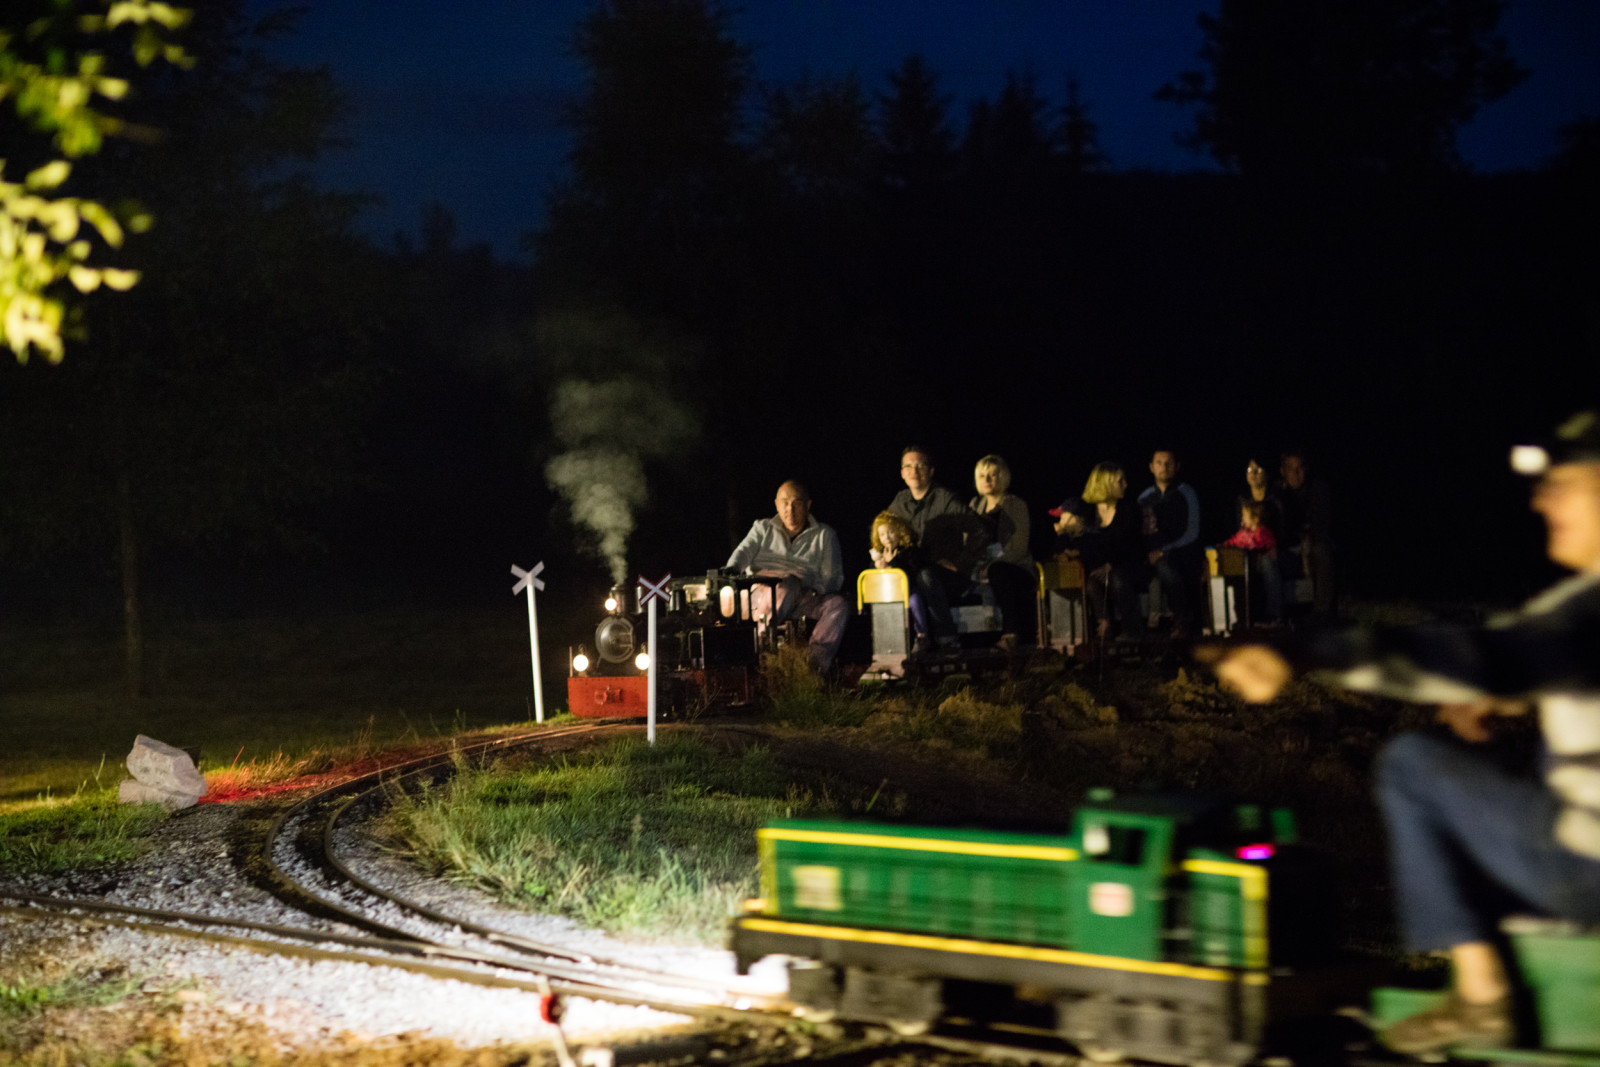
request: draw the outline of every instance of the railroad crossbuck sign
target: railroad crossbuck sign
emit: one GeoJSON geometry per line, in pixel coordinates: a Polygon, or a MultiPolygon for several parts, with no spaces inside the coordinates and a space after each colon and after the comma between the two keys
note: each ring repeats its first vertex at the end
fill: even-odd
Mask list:
{"type": "Polygon", "coordinates": [[[535,590],[542,591],[545,587],[544,581],[538,577],[545,567],[542,561],[527,571],[513,564],[510,571],[518,579],[512,591],[514,596],[526,590],[532,662],[532,674],[536,721],[542,723],[544,719],[544,712],[540,658],[535,602],[535,590]]]}
{"type": "Polygon", "coordinates": [[[656,602],[667,600],[667,587],[672,577],[670,572],[653,584],[641,575],[639,580],[641,606],[647,609],[647,651],[648,655],[647,684],[647,740],[652,745],[655,740],[655,733],[657,698],[657,613],[656,602]]]}

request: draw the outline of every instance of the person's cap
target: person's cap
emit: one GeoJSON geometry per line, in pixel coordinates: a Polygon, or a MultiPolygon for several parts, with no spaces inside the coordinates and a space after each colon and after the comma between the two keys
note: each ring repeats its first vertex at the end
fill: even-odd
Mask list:
{"type": "Polygon", "coordinates": [[[1080,498],[1068,498],[1056,507],[1048,509],[1047,514],[1057,518],[1069,513],[1076,514],[1081,503],[1080,498]]]}
{"type": "Polygon", "coordinates": [[[1570,463],[1600,462],[1600,413],[1585,411],[1574,415],[1558,426],[1552,434],[1538,443],[1516,445],[1511,449],[1510,463],[1513,470],[1520,474],[1531,476],[1541,475],[1553,466],[1570,463]]]}

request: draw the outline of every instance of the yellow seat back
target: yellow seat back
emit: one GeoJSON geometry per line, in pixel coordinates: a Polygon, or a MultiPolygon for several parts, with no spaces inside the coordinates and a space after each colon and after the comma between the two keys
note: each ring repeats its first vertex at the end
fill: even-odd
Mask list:
{"type": "Polygon", "coordinates": [[[1083,589],[1085,582],[1084,571],[1081,562],[1075,559],[1053,559],[1036,563],[1039,574],[1039,589],[1041,593],[1057,589],[1083,589]]]}
{"type": "Polygon", "coordinates": [[[1247,577],[1249,573],[1249,555],[1246,550],[1232,546],[1219,546],[1217,550],[1218,558],[1218,572],[1221,577],[1247,577]]]}
{"type": "Polygon", "coordinates": [[[863,571],[858,575],[858,613],[866,603],[909,603],[909,581],[905,572],[897,568],[876,568],[863,571]]]}

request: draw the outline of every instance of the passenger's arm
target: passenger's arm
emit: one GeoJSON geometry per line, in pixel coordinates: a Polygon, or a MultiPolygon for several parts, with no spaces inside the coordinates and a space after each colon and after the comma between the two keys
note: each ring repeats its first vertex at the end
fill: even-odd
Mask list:
{"type": "Polygon", "coordinates": [[[1002,547],[1001,560],[1012,563],[1019,563],[1030,555],[1030,516],[1026,503],[1017,497],[1008,497],[1005,502],[1005,513],[1010,520],[1012,527],[1002,547]]]}
{"type": "Polygon", "coordinates": [[[822,592],[828,594],[837,593],[842,586],[843,578],[842,551],[835,532],[829,528],[826,534],[822,548],[821,572],[820,579],[822,592]]]}
{"type": "Polygon", "coordinates": [[[1186,503],[1187,518],[1184,532],[1175,540],[1162,547],[1161,552],[1166,552],[1197,542],[1199,537],[1200,515],[1198,499],[1192,488],[1186,484],[1178,486],[1178,491],[1186,503]]]}
{"type": "Polygon", "coordinates": [[[724,570],[745,571],[752,567],[756,559],[764,537],[763,524],[758,521],[752,525],[751,529],[732,553],[723,567],[724,570]]]}

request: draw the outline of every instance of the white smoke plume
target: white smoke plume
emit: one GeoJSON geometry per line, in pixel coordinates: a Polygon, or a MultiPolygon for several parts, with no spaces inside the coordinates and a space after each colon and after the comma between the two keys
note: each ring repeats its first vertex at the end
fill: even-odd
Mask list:
{"type": "Polygon", "coordinates": [[[608,563],[615,584],[627,580],[627,547],[639,510],[648,498],[644,461],[670,455],[691,445],[698,433],[698,424],[690,411],[650,383],[628,377],[601,381],[567,380],[557,385],[550,407],[555,437],[566,450],[549,461],[545,469],[547,481],[569,502],[574,520],[594,534],[598,553],[608,563]]]}

